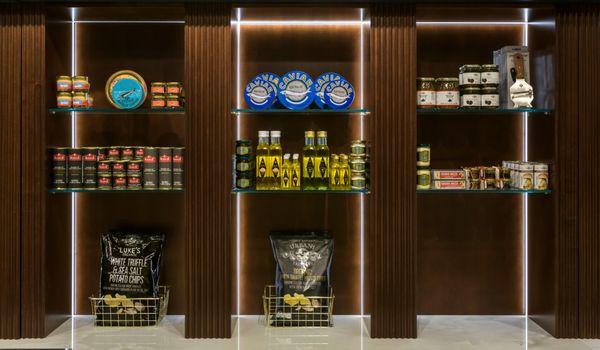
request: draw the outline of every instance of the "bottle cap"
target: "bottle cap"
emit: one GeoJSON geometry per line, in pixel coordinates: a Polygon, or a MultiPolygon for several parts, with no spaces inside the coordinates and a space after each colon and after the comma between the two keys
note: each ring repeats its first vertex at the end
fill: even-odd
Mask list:
{"type": "Polygon", "coordinates": [[[285,160],[289,160],[290,159],[290,155],[291,154],[287,153],[286,154],[285,153],[283,157],[284,159],[285,160]]]}
{"type": "Polygon", "coordinates": [[[305,132],[305,137],[314,137],[315,133],[314,135],[314,131],[310,130],[306,131],[305,132]]]}
{"type": "Polygon", "coordinates": [[[318,131],[317,134],[318,137],[327,137],[327,131],[318,131]]]}
{"type": "Polygon", "coordinates": [[[280,131],[274,130],[276,131],[270,131],[271,138],[272,137],[280,137],[281,135],[281,131],[280,131]]]}
{"type": "Polygon", "coordinates": [[[340,154],[339,156],[341,160],[346,161],[348,160],[348,156],[345,154],[340,154]]]}
{"type": "Polygon", "coordinates": [[[300,154],[296,153],[294,154],[293,155],[293,159],[295,160],[299,160],[299,155],[300,154]]]}
{"type": "Polygon", "coordinates": [[[259,138],[269,137],[269,131],[259,131],[258,136],[259,134],[259,138]]]}

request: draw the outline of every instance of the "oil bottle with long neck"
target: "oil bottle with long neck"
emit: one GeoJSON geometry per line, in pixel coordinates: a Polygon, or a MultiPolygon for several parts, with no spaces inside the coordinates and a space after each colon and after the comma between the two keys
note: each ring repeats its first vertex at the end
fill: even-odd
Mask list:
{"type": "Polygon", "coordinates": [[[329,169],[330,153],[329,149],[327,145],[327,131],[318,131],[317,135],[316,158],[316,164],[317,170],[315,178],[316,178],[316,186],[318,190],[327,190],[329,187],[330,178],[329,175],[329,169]]]}
{"type": "Polygon", "coordinates": [[[351,187],[351,170],[348,161],[348,156],[345,154],[340,154],[339,156],[340,162],[339,160],[340,176],[340,189],[345,190],[349,190],[351,187]]]}
{"type": "Polygon", "coordinates": [[[338,155],[334,154],[331,155],[330,170],[330,189],[334,190],[338,190],[341,189],[341,183],[340,168],[339,159],[338,155]]]}
{"type": "Polygon", "coordinates": [[[283,162],[281,168],[281,189],[284,190],[291,190],[292,188],[292,166],[291,157],[289,153],[286,153],[283,157],[283,162]]]}
{"type": "Polygon", "coordinates": [[[259,131],[259,139],[258,144],[256,150],[256,190],[268,190],[270,187],[270,183],[272,178],[272,174],[269,168],[269,131],[259,131]]]}
{"type": "Polygon", "coordinates": [[[315,182],[315,174],[316,170],[315,166],[316,156],[316,152],[314,135],[314,131],[305,131],[305,144],[303,148],[302,159],[302,177],[301,184],[303,190],[312,190],[316,189],[315,182]]]}
{"type": "Polygon", "coordinates": [[[299,190],[301,187],[301,167],[299,159],[299,154],[295,153],[293,156],[292,164],[291,169],[291,188],[289,189],[295,190],[299,190]]]}
{"type": "Polygon", "coordinates": [[[269,149],[269,165],[272,177],[270,184],[271,189],[276,190],[281,189],[281,176],[282,154],[282,149],[280,141],[281,133],[280,131],[270,131],[271,139],[271,143],[269,149]]]}

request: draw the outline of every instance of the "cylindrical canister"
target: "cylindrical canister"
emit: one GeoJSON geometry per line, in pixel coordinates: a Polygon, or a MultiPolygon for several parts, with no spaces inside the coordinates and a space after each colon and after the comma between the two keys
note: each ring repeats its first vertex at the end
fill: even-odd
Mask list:
{"type": "Polygon", "coordinates": [[[68,170],[67,174],[68,187],[73,189],[77,189],[82,188],[82,148],[72,148],[68,150],[68,170]]]}
{"type": "Polygon", "coordinates": [[[142,185],[141,176],[139,175],[129,175],[128,173],[127,178],[127,189],[130,190],[138,190],[142,189],[142,185]]]}
{"type": "Polygon", "coordinates": [[[97,149],[94,147],[86,147],[82,149],[83,169],[84,174],[96,174],[97,170],[97,149]]]}
{"type": "Polygon", "coordinates": [[[179,173],[183,172],[183,160],[184,162],[183,152],[184,148],[182,147],[174,147],[176,148],[172,148],[172,169],[173,173],[179,173]]]}
{"type": "Polygon", "coordinates": [[[173,172],[172,177],[172,185],[173,189],[182,189],[183,187],[183,173],[181,172],[173,172]]]}
{"type": "Polygon", "coordinates": [[[97,187],[97,181],[96,174],[94,173],[90,173],[88,174],[84,174],[83,181],[83,188],[88,189],[96,189],[97,187]]]}
{"type": "Polygon", "coordinates": [[[127,164],[129,162],[125,161],[115,161],[113,162],[112,163],[112,169],[113,175],[124,175],[126,174],[127,164]]]}
{"type": "Polygon", "coordinates": [[[134,147],[134,159],[137,160],[143,160],[144,158],[144,149],[146,148],[142,147],[138,146],[139,147],[134,147]]]}
{"type": "Polygon", "coordinates": [[[158,148],[159,171],[164,172],[171,172],[173,168],[172,163],[173,148],[164,147],[160,147],[162,148],[158,148]]]}
{"type": "Polygon", "coordinates": [[[118,174],[120,175],[114,174],[113,177],[113,189],[118,190],[125,190],[127,187],[127,182],[125,174],[118,174]]]}
{"type": "Polygon", "coordinates": [[[108,160],[106,160],[98,162],[97,171],[98,175],[111,175],[112,170],[111,165],[112,162],[108,160]]]}
{"type": "Polygon", "coordinates": [[[116,146],[112,146],[107,149],[107,159],[115,161],[118,160],[120,160],[120,156],[121,152],[120,151],[120,147],[116,146]]]}
{"type": "Polygon", "coordinates": [[[157,164],[158,156],[158,151],[156,148],[152,147],[146,147],[144,150],[144,155],[143,162],[144,172],[156,172],[158,169],[158,162],[157,164]]]}
{"type": "Polygon", "coordinates": [[[53,162],[53,172],[56,173],[65,173],[67,169],[67,158],[68,148],[62,147],[60,148],[53,148],[52,150],[53,162]]]}
{"type": "Polygon", "coordinates": [[[134,148],[129,146],[125,146],[121,148],[121,160],[132,160],[134,157],[134,148]]]}
{"type": "Polygon", "coordinates": [[[136,175],[138,176],[142,174],[143,161],[139,160],[132,160],[127,163],[127,174],[130,175],[136,175]]]}
{"type": "Polygon", "coordinates": [[[158,185],[158,173],[155,169],[155,171],[144,171],[143,176],[143,188],[146,189],[150,190],[157,189],[158,185]]]}
{"type": "Polygon", "coordinates": [[[110,175],[99,175],[97,181],[97,185],[98,189],[103,190],[111,190],[112,188],[112,176],[110,175]]]}

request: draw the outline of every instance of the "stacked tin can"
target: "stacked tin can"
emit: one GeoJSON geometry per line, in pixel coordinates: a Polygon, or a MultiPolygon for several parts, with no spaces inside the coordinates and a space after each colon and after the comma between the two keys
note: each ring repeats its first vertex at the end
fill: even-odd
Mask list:
{"type": "Polygon", "coordinates": [[[234,158],[235,180],[234,186],[239,189],[246,189],[253,188],[255,184],[255,169],[256,165],[251,140],[236,140],[236,154],[234,158]]]}
{"type": "Polygon", "coordinates": [[[89,95],[90,84],[87,76],[58,76],[56,81],[57,101],[57,106],[60,108],[88,108],[93,106],[93,98],[89,95]]]}
{"type": "Polygon", "coordinates": [[[355,190],[362,190],[368,187],[370,162],[370,158],[368,155],[368,146],[366,142],[362,140],[354,140],[351,144],[351,151],[349,161],[351,172],[351,188],[355,190]]]}
{"type": "Polygon", "coordinates": [[[499,96],[498,92],[499,78],[499,72],[498,65],[492,64],[486,64],[482,65],[474,64],[468,64],[460,67],[459,79],[460,91],[460,107],[464,108],[481,109],[493,109],[499,107],[499,96]]]}
{"type": "Polygon", "coordinates": [[[178,82],[151,82],[151,107],[156,109],[165,108],[181,108],[184,104],[184,99],[183,92],[182,83],[178,82]]]}
{"type": "Polygon", "coordinates": [[[67,163],[68,155],[68,148],[63,147],[61,148],[54,148],[52,151],[52,184],[53,188],[59,189],[63,189],[67,188],[67,177],[68,161],[67,163]]]}

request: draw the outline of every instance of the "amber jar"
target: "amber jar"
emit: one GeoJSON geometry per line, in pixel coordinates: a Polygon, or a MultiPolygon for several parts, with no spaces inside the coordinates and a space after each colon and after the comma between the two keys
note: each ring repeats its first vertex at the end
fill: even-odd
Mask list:
{"type": "Polygon", "coordinates": [[[167,108],[180,108],[181,106],[180,100],[178,95],[170,94],[166,96],[166,104],[167,108]]]}
{"type": "Polygon", "coordinates": [[[435,108],[436,104],[436,94],[435,79],[430,77],[418,77],[417,80],[417,108],[435,108]]]}
{"type": "Polygon", "coordinates": [[[72,94],[69,92],[61,92],[57,94],[57,107],[60,108],[71,108],[72,106],[72,94]]]}
{"type": "Polygon", "coordinates": [[[166,92],[166,83],[164,82],[152,82],[151,85],[151,92],[153,95],[158,94],[165,94],[166,92]]]}
{"type": "Polygon", "coordinates": [[[166,107],[166,96],[161,94],[155,94],[157,95],[153,95],[151,101],[151,108],[155,108],[157,109],[166,107]]]}
{"type": "Polygon", "coordinates": [[[459,78],[439,78],[435,80],[436,94],[436,108],[446,108],[450,109],[459,107],[460,103],[459,82],[459,78]]]}
{"type": "Polygon", "coordinates": [[[72,106],[75,108],[86,108],[87,106],[88,98],[86,93],[82,92],[76,92],[73,94],[72,101],[72,106]]]}
{"type": "Polygon", "coordinates": [[[70,76],[58,76],[56,82],[56,88],[57,92],[71,92],[72,90],[72,80],[70,76]]]}
{"type": "Polygon", "coordinates": [[[74,76],[72,80],[72,87],[74,92],[88,92],[90,88],[90,84],[87,76],[74,76]]]}
{"type": "Polygon", "coordinates": [[[181,94],[182,90],[181,83],[177,82],[170,82],[166,84],[166,93],[169,94],[173,94],[177,95],[181,94]]]}

